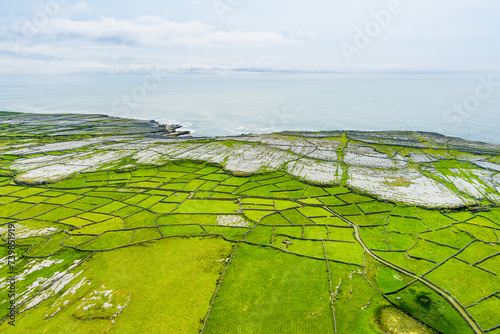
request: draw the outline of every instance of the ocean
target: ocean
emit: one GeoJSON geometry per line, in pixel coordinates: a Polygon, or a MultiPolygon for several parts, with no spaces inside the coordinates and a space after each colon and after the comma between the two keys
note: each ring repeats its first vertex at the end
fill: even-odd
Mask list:
{"type": "Polygon", "coordinates": [[[123,75],[13,75],[3,76],[0,82],[0,110],[37,113],[95,113],[132,118],[155,120],[165,124],[179,124],[197,136],[220,136],[295,130],[319,131],[324,130],[408,130],[437,132],[466,139],[500,144],[500,85],[488,83],[488,74],[473,77],[410,75],[375,77],[348,76],[323,78],[275,76],[267,77],[263,75],[248,77],[185,76],[123,75]]]}

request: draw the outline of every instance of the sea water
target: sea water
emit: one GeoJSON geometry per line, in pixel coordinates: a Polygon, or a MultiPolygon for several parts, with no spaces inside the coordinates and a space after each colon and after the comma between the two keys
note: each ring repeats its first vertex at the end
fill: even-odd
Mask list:
{"type": "Polygon", "coordinates": [[[190,130],[196,136],[220,136],[295,130],[319,131],[324,130],[405,130],[437,132],[467,139],[500,144],[500,86],[489,87],[482,82],[489,79],[487,75],[466,78],[456,77],[429,77],[422,75],[371,77],[304,78],[290,77],[249,77],[171,76],[156,77],[145,75],[68,75],[64,76],[16,75],[3,76],[0,82],[0,110],[37,113],[95,113],[149,120],[153,119],[165,124],[182,124],[184,130],[190,130]]]}

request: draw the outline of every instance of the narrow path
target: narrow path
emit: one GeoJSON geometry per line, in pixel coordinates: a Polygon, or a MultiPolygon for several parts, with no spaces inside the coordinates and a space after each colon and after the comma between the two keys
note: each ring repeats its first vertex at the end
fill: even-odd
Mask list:
{"type": "Polygon", "coordinates": [[[425,280],[420,277],[409,272],[404,269],[397,266],[381,258],[372,252],[366,245],[361,238],[359,231],[359,227],[344,217],[338,214],[326,206],[323,207],[337,217],[341,219],[353,227],[355,231],[355,236],[357,240],[361,245],[364,249],[369,254],[380,262],[388,266],[413,278],[424,284],[440,295],[448,300],[469,324],[476,334],[484,334],[483,330],[479,327],[471,316],[467,312],[462,305],[458,303],[455,299],[444,292],[437,286],[425,280]]]}

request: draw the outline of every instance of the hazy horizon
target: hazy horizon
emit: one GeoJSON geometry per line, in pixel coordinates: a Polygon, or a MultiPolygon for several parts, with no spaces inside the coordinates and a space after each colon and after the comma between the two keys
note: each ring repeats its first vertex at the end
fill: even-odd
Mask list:
{"type": "Polygon", "coordinates": [[[147,1],[47,0],[40,2],[31,0],[22,3],[12,2],[1,4],[0,21],[0,109],[11,111],[94,113],[145,119],[152,118],[167,123],[180,123],[198,135],[223,135],[290,130],[330,130],[334,129],[431,131],[464,138],[499,143],[497,131],[500,120],[500,44],[500,25],[495,14],[500,10],[500,3],[490,0],[444,0],[439,2],[396,0],[367,0],[352,2],[321,0],[310,3],[297,0],[225,0],[147,1]]]}

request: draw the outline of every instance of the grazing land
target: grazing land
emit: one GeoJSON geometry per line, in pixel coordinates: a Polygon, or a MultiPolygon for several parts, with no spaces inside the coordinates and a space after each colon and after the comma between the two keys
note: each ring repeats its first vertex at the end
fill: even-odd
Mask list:
{"type": "Polygon", "coordinates": [[[114,118],[98,115],[38,115],[1,112],[0,117],[0,287],[0,331],[7,333],[202,333],[500,333],[500,146],[427,133],[407,132],[299,132],[207,138],[185,136],[155,122],[114,118]]]}

